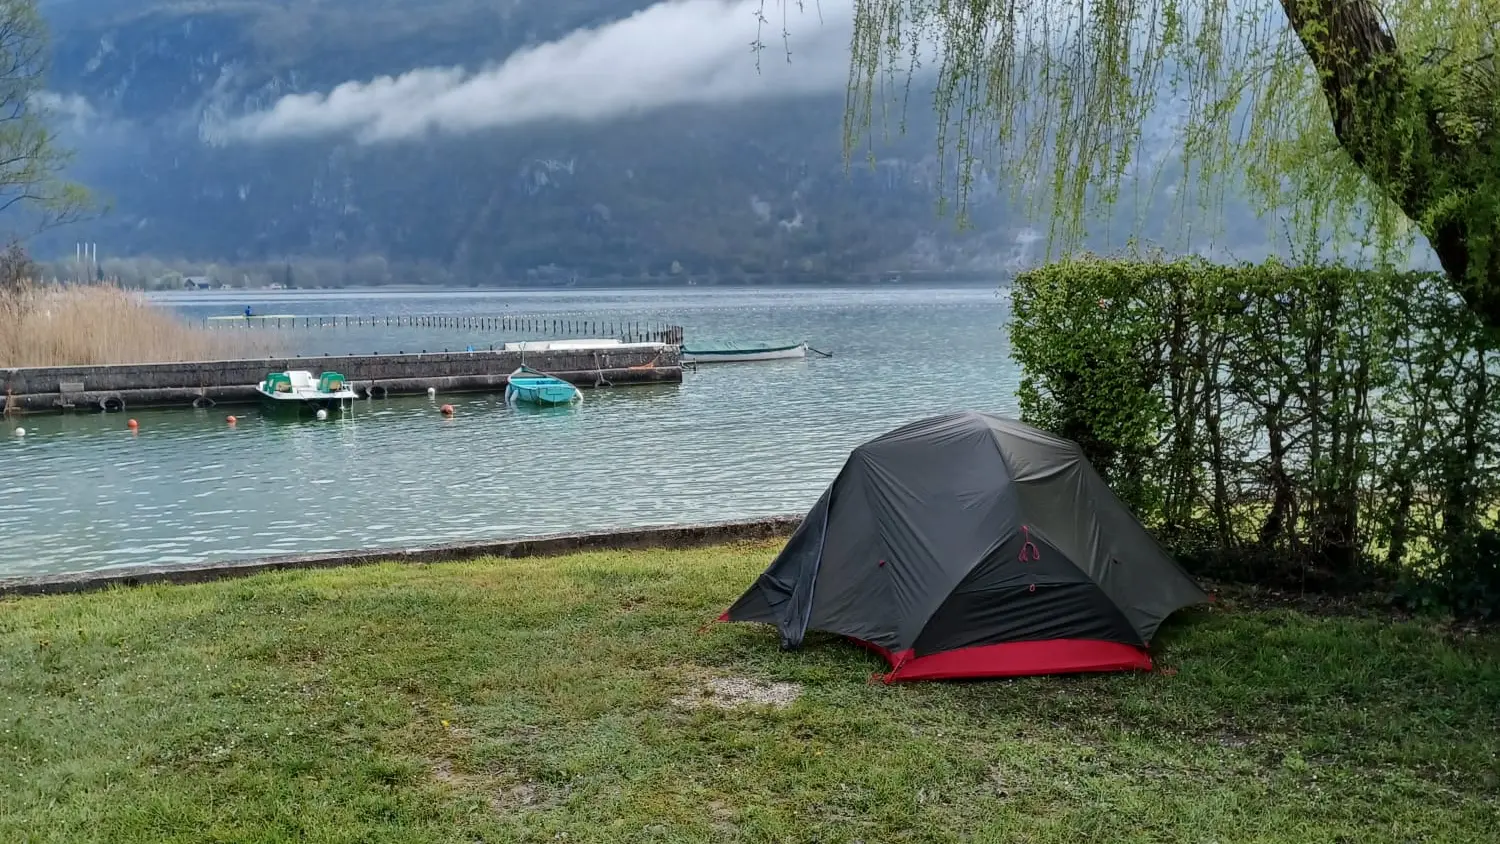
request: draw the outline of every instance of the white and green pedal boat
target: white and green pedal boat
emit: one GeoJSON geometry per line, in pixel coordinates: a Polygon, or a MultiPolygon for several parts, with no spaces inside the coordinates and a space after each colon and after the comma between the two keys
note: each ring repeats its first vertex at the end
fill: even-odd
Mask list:
{"type": "Polygon", "coordinates": [[[270,372],[265,380],[255,385],[263,406],[269,411],[285,413],[289,415],[314,415],[321,410],[331,414],[350,407],[357,395],[340,373],[324,372],[315,380],[309,371],[270,372]]]}
{"type": "Polygon", "coordinates": [[[807,357],[808,345],[804,342],[792,344],[767,342],[734,342],[717,345],[697,347],[683,346],[680,354],[683,363],[747,362],[798,359],[807,357]]]}

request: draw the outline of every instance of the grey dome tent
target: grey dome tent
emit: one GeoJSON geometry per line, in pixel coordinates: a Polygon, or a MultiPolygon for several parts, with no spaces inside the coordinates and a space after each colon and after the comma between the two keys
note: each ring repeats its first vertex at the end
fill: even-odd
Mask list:
{"type": "Polygon", "coordinates": [[[1208,600],[1207,594],[1168,556],[1089,464],[1077,445],[1005,417],[963,411],[917,421],[857,446],[772,564],[719,620],[775,624],[786,649],[799,648],[810,629],[846,636],[884,655],[892,666],[887,682],[1151,668],[1148,645],[1160,624],[1175,610],[1208,600]]]}

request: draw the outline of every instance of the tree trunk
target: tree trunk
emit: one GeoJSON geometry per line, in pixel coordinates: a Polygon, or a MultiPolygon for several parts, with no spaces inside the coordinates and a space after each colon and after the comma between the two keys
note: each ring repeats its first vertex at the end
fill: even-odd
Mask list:
{"type": "Polygon", "coordinates": [[[1500,187],[1500,168],[1494,164],[1492,152],[1500,141],[1495,127],[1483,127],[1476,138],[1459,141],[1441,128],[1445,110],[1450,107],[1433,87],[1415,75],[1384,24],[1373,0],[1280,0],[1289,21],[1319,74],[1337,139],[1355,163],[1426,235],[1444,270],[1468,305],[1489,327],[1500,330],[1500,250],[1493,248],[1498,216],[1483,198],[1500,187]]]}

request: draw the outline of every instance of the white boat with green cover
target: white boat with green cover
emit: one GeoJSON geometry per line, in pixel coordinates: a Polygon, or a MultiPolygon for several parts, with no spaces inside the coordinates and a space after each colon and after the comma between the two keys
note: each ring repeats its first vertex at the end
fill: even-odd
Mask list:
{"type": "Polygon", "coordinates": [[[310,371],[269,372],[265,380],[255,385],[263,405],[269,410],[312,415],[318,410],[339,411],[350,405],[357,396],[343,375],[335,372],[323,372],[315,381],[310,371]]]}
{"type": "Polygon", "coordinates": [[[805,358],[809,347],[805,341],[793,344],[755,341],[749,341],[697,347],[683,346],[681,350],[681,360],[685,363],[743,362],[797,359],[805,358]]]}

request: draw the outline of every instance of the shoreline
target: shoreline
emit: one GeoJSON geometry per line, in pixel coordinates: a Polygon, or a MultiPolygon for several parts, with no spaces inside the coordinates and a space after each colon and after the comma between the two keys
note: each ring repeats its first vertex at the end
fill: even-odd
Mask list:
{"type": "Polygon", "coordinates": [[[701,548],[710,546],[790,537],[802,518],[788,515],[753,519],[695,523],[657,527],[548,534],[528,538],[447,543],[411,547],[395,547],[276,556],[183,565],[147,565],[69,573],[0,577],[0,598],[81,593],[160,583],[180,585],[242,577],[272,571],[350,567],[392,562],[413,565],[469,561],[489,557],[508,558],[561,556],[582,551],[701,548]]]}

